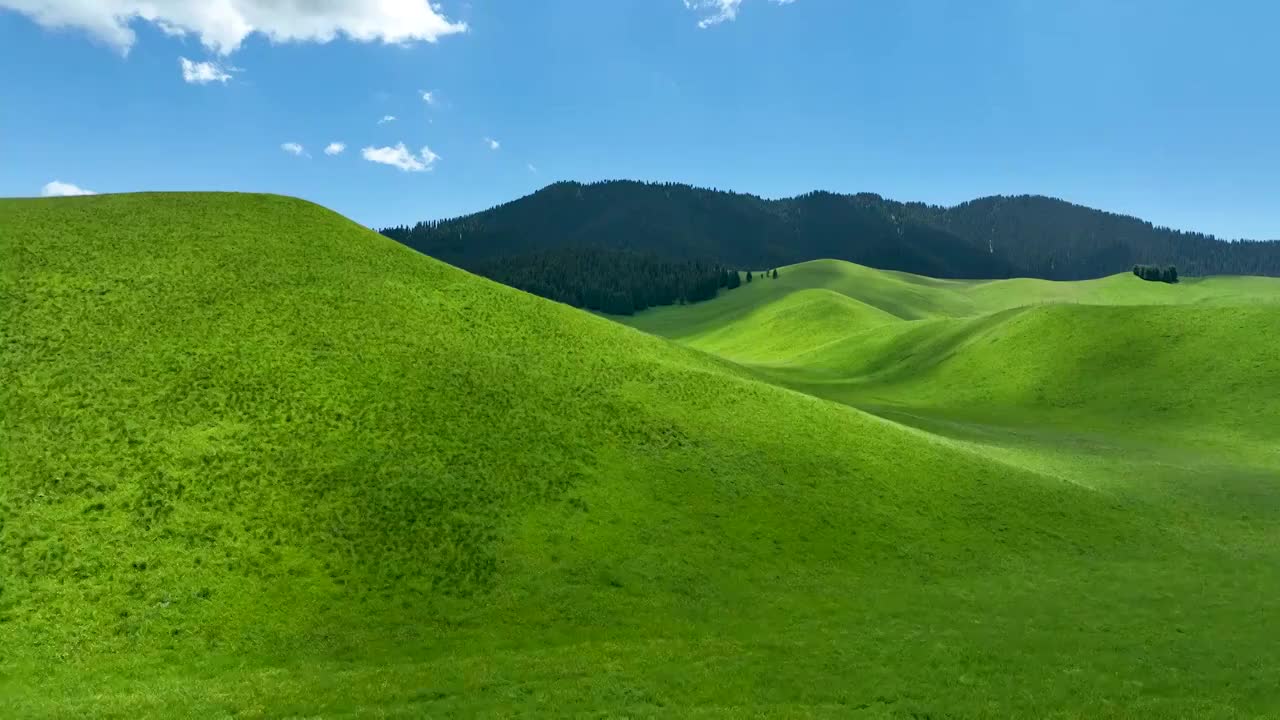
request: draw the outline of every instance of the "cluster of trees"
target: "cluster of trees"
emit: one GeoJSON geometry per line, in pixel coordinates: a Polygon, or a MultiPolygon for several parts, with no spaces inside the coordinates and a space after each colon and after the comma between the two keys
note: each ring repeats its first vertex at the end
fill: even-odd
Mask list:
{"type": "MultiPolygon", "coordinates": [[[[760,278],[769,278],[776,279],[779,277],[776,269],[771,269],[760,274],[760,278]]],[[[753,280],[753,273],[750,271],[746,271],[746,282],[751,283],[753,280]]]]}
{"type": "Polygon", "coordinates": [[[1134,275],[1148,281],[1155,281],[1169,283],[1178,283],[1178,274],[1175,266],[1158,266],[1154,265],[1134,264],[1132,271],[1134,275]]]}
{"type": "Polygon", "coordinates": [[[611,314],[628,315],[653,306],[693,303],[714,298],[720,289],[733,289],[743,284],[740,272],[711,262],[692,260],[663,260],[654,254],[594,247],[570,247],[518,255],[507,256],[463,264],[464,268],[499,282],[543,297],[574,306],[611,314]]]}

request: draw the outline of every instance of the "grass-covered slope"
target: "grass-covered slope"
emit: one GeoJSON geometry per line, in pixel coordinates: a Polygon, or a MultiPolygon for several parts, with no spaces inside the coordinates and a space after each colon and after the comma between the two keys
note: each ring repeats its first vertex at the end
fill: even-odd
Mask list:
{"type": "Polygon", "coordinates": [[[1280,443],[1280,403],[1272,402],[1271,391],[1280,385],[1280,308],[1258,305],[1227,307],[1048,305],[1016,309],[973,318],[932,320],[876,329],[785,356],[789,363],[766,370],[774,377],[795,381],[811,391],[858,405],[884,403],[916,407],[957,415],[986,415],[1013,410],[1044,421],[1067,416],[1100,425],[1127,424],[1135,432],[1180,432],[1203,439],[1214,432],[1271,443],[1280,443]]]}
{"type": "MultiPolygon", "coordinates": [[[[1089,590],[1053,585],[1079,605],[1057,612],[1083,621],[1105,602],[1115,648],[1126,647],[1126,680],[1157,696],[1165,692],[1147,673],[1173,660],[1152,661],[1145,648],[1182,640],[1189,621],[1220,634],[1219,646],[1250,657],[1258,647],[1245,637],[1243,618],[1251,617],[1258,636],[1278,637],[1275,623],[1263,620],[1280,588],[1274,532],[1280,511],[1280,280],[1246,277],[1189,278],[1177,285],[1145,282],[1128,274],[1082,282],[1056,283],[1039,280],[943,281],[878,271],[831,260],[779,269],[781,274],[698,306],[661,308],[624,321],[734,361],[766,381],[879,415],[990,460],[1098,492],[1128,504],[1134,521],[1158,526],[1181,539],[1120,579],[1092,569],[1077,577],[1089,590]],[[839,293],[854,302],[880,308],[893,317],[869,321],[832,312],[791,321],[781,312],[815,293],[839,293]],[[1209,546],[1225,551],[1219,565],[1196,559],[1209,546]],[[1132,633],[1142,635],[1141,648],[1127,645],[1132,633]]],[[[1246,678],[1264,676],[1280,682],[1280,662],[1257,656],[1252,671],[1238,666],[1183,698],[1186,704],[1142,709],[1130,699],[1102,708],[1064,701],[1045,716],[1270,717],[1280,712],[1280,692],[1266,691],[1247,702],[1231,688],[1246,678]],[[1221,706],[1209,698],[1235,696],[1221,706]]],[[[1043,636],[1059,648],[1077,647],[1077,633],[1059,627],[1043,636]]],[[[1056,665],[1043,657],[1030,661],[1043,671],[1056,665]]],[[[1194,661],[1199,673],[1215,674],[1209,665],[1194,661]]]]}
{"type": "Polygon", "coordinates": [[[972,311],[972,303],[956,291],[968,285],[964,281],[940,280],[917,275],[878,270],[842,261],[820,260],[782,268],[777,279],[759,277],[729,292],[723,292],[714,301],[688,306],[672,306],[653,309],[624,320],[629,324],[655,334],[688,339],[702,332],[717,330],[793,293],[821,289],[840,294],[901,319],[915,319],[940,315],[957,315],[972,311]]]}
{"type": "Polygon", "coordinates": [[[704,330],[699,337],[698,348],[739,361],[767,360],[776,361],[787,358],[794,352],[802,352],[845,337],[854,329],[874,328],[893,323],[898,318],[876,307],[829,289],[805,289],[788,294],[779,300],[740,314],[704,330]],[[797,347],[792,332],[793,328],[804,328],[805,342],[797,347]]]}
{"type": "MultiPolygon", "coordinates": [[[[1279,506],[1259,463],[1247,504],[1229,483],[1192,532],[1185,521],[1195,504],[1164,504],[1089,480],[1099,472],[1063,456],[908,427],[771,383],[761,372],[491,283],[428,259],[314,205],[282,197],[226,194],[151,194],[0,202],[0,376],[4,406],[0,486],[0,717],[436,716],[531,713],[553,716],[1106,717],[1241,716],[1280,711],[1273,649],[1277,555],[1266,534],[1279,506]]],[[[966,302],[950,284],[892,275],[869,291],[839,275],[772,308],[741,307],[739,328],[807,326],[829,343],[844,323],[874,334],[966,302]]],[[[750,337],[735,353],[794,354],[774,337],[750,337]]],[[[1114,458],[1105,466],[1156,480],[1148,467],[1114,458]]],[[[757,282],[726,297],[769,291],[757,282]]]]}
{"type": "MultiPolygon", "coordinates": [[[[939,279],[874,269],[841,261],[819,260],[780,269],[779,279],[762,278],[708,302],[692,306],[664,306],[621,320],[629,325],[735,361],[753,365],[788,365],[800,369],[827,370],[832,363],[845,365],[846,375],[872,371],[878,363],[900,365],[888,344],[917,340],[938,343],[947,338],[963,339],[968,329],[986,328],[1004,311],[1043,305],[1098,306],[1129,306],[1130,323],[1139,323],[1146,310],[1137,308],[1156,305],[1192,305],[1217,308],[1247,308],[1259,322],[1256,332],[1267,335],[1266,319],[1280,312],[1280,279],[1256,277],[1187,278],[1177,285],[1143,281],[1127,273],[1094,280],[1063,282],[1029,279],[984,281],[939,279]],[[804,318],[789,319],[795,305],[809,305],[818,291],[842,295],[864,311],[814,311],[804,318]]],[[[1108,330],[1097,341],[1120,345],[1108,330]]],[[[916,360],[936,359],[938,347],[916,360]]],[[[1235,310],[1222,310],[1219,315],[1229,319],[1235,310]]],[[[1147,339],[1149,349],[1161,344],[1147,339]]],[[[1077,312],[1064,309],[1062,318],[1077,312]]]]}
{"type": "Polygon", "coordinates": [[[1040,280],[946,281],[875,270],[838,261],[817,261],[781,269],[779,280],[765,279],[699,306],[661,308],[626,320],[633,325],[732,360],[784,385],[860,407],[902,406],[986,419],[1013,413],[1042,422],[1060,419],[1104,425],[1126,424],[1137,432],[1180,432],[1203,439],[1223,434],[1265,442],[1280,440],[1280,405],[1269,399],[1280,382],[1280,279],[1249,277],[1190,278],[1176,285],[1146,282],[1127,273],[1091,281],[1055,282],[1040,280]],[[792,322],[784,311],[815,293],[838,293],[850,302],[885,308],[886,315],[872,319],[825,311],[792,322]]]}
{"type": "Polygon", "coordinates": [[[1219,306],[1258,305],[1274,306],[1280,303],[1280,278],[1248,276],[1183,277],[1176,285],[1142,280],[1128,272],[1092,280],[1061,282],[1024,278],[979,282],[966,282],[964,293],[981,312],[1034,304],[1065,303],[1119,305],[1177,305],[1198,304],[1219,306]]]}

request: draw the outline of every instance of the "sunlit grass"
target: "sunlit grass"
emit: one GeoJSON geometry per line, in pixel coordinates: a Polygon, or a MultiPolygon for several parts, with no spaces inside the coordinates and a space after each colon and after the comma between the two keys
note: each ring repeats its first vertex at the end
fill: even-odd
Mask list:
{"type": "Polygon", "coordinates": [[[1136,317],[1113,308],[1018,310],[980,319],[996,302],[976,296],[981,286],[820,264],[817,282],[788,270],[712,301],[635,318],[717,342],[723,359],[476,278],[419,255],[312,204],[268,195],[152,194],[0,202],[4,472],[0,488],[0,717],[437,716],[487,714],[745,717],[1244,717],[1280,712],[1280,664],[1273,655],[1280,584],[1275,457],[1266,448],[1274,407],[1271,311],[1256,308],[1186,326],[1173,314],[1137,333],[1181,350],[1120,362],[1131,336],[1082,341],[1071,356],[1065,339],[1129,331],[1136,317]],[[1222,344],[1236,344],[1223,375],[1162,408],[1115,414],[1161,394],[1160,383],[1203,380],[1197,368],[1222,344]],[[1100,382],[1072,406],[1071,358],[1103,354],[1080,379],[1100,382]],[[1178,434],[1202,420],[1206,444],[1175,447],[1159,427],[1164,417],[1178,434]],[[849,347],[844,325],[876,339],[872,350],[849,347]],[[1053,378],[1038,406],[1023,389],[1053,378]],[[1118,434],[1127,417],[1150,428],[1118,434]],[[1151,389],[1132,384],[1157,367],[1151,389]]]}

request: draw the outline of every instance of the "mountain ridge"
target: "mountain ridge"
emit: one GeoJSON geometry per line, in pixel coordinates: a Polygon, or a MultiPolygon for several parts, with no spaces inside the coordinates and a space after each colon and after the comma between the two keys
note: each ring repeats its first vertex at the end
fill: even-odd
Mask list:
{"type": "Polygon", "coordinates": [[[947,278],[1003,278],[1021,276],[1060,280],[1088,279],[1121,272],[1138,263],[1173,264],[1185,275],[1232,274],[1280,275],[1280,240],[1221,240],[1212,235],[1166,228],[1132,216],[1100,210],[1043,195],[987,196],[951,206],[889,200],[875,193],[842,194],[819,190],[785,198],[767,199],[753,194],[672,183],[611,180],[588,183],[561,180],[523,197],[468,215],[382,229],[383,234],[422,252],[472,270],[483,261],[572,246],[602,247],[649,252],[674,259],[696,259],[762,269],[829,257],[879,268],[947,278]]]}

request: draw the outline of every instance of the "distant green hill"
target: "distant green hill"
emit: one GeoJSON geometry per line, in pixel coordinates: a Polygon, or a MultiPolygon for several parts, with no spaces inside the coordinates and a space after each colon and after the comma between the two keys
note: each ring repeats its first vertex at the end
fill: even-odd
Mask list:
{"type": "Polygon", "coordinates": [[[1190,278],[1176,285],[1145,282],[1128,273],[1090,281],[1064,282],[1023,279],[988,281],[941,280],[876,270],[840,261],[816,261],[780,269],[779,280],[764,280],[702,305],[655,309],[627,320],[630,325],[739,362],[787,385],[858,406],[903,405],[991,418],[1010,411],[1037,413],[1042,423],[1060,411],[1080,422],[1107,424],[1126,419],[1166,433],[1178,425],[1203,440],[1218,431],[1280,442],[1280,404],[1264,400],[1280,380],[1280,279],[1251,277],[1190,278]],[[880,314],[839,312],[832,307],[793,322],[787,316],[798,303],[807,306],[816,291],[880,314]]]}
{"type": "MultiPolygon", "coordinates": [[[[876,268],[955,278],[1033,277],[1060,280],[1098,278],[1129,270],[1135,264],[1175,265],[1183,276],[1226,274],[1280,276],[1280,242],[1225,242],[1207,235],[1155,226],[1145,221],[1041,196],[987,197],[949,207],[889,200],[873,193],[841,194],[818,191],[775,200],[681,184],[609,181],[593,183],[561,182],[496,207],[463,217],[384,229],[384,233],[424,253],[501,280],[513,274],[508,268],[517,258],[565,248],[591,248],[650,253],[668,260],[698,260],[743,268],[767,268],[824,258],[841,259],[876,268]]],[[[576,277],[563,266],[539,279],[576,277]]]]}
{"type": "Polygon", "coordinates": [[[1186,277],[1176,285],[1144,282],[1127,272],[1095,280],[1062,282],[1023,278],[992,280],[949,280],[870,268],[852,263],[826,259],[780,268],[778,279],[763,279],[698,306],[656,308],[625,322],[643,330],[696,343],[697,334],[707,328],[719,328],[745,314],[757,312],[796,293],[814,289],[826,289],[881,310],[903,321],[937,317],[971,317],[996,311],[1039,304],[1144,305],[1280,306],[1280,278],[1242,276],[1186,277]]]}
{"type": "MultiPolygon", "coordinates": [[[[172,193],[0,201],[0,386],[3,390],[0,496],[0,717],[399,717],[492,715],[734,717],[1243,717],[1280,713],[1274,641],[1280,584],[1276,458],[1259,441],[1272,414],[1269,313],[1255,308],[1195,344],[1195,360],[1230,340],[1237,361],[1205,391],[1231,397],[1232,415],[1216,418],[1202,395],[1176,407],[1179,423],[1197,414],[1234,455],[1163,444],[1159,433],[1109,436],[1114,452],[1078,428],[1029,424],[1034,408],[1004,416],[1020,435],[928,406],[947,381],[970,386],[998,349],[936,360],[884,354],[919,371],[852,398],[800,386],[868,374],[822,348],[851,341],[845,326],[873,333],[924,323],[966,323],[1022,292],[817,263],[812,286],[797,267],[685,310],[689,326],[726,353],[722,358],[478,278],[416,253],[313,204],[270,195],[172,193]],[[868,396],[903,413],[889,421],[856,408],[868,396]],[[812,366],[807,377],[780,377],[780,360],[812,366]],[[1228,421],[1253,427],[1243,440],[1215,430],[1228,421]]],[[[1000,338],[1018,350],[1005,363],[1020,376],[1061,372],[1038,358],[1093,332],[1126,332],[1142,315],[1067,314],[1057,307],[992,315],[994,326],[1024,317],[1056,327],[1007,325],[1000,338]]],[[[1131,360],[1157,351],[1119,338],[1086,346],[1137,362],[1085,400],[1092,408],[1147,398],[1161,388],[1129,392],[1142,367],[1184,367],[1131,360]]],[[[673,329],[685,321],[670,307],[635,319],[673,329]]],[[[1162,321],[1138,335],[1156,341],[1176,328],[1162,321]]],[[[1211,281],[1175,289],[1227,297],[1211,281]]],[[[1117,358],[1105,357],[1093,367],[1101,380],[1117,358]]],[[[1206,325],[1225,318],[1204,306],[1206,325]]]]}
{"type": "MultiPolygon", "coordinates": [[[[1272,556],[1271,529],[1280,518],[1280,318],[1280,279],[1253,277],[1191,278],[1177,285],[1145,282],[1129,274],[1079,282],[941,280],[877,270],[838,261],[817,261],[779,269],[779,279],[760,281],[701,305],[653,309],[622,321],[736,362],[766,381],[874,414],[987,459],[1097,492],[1106,497],[1139,504],[1129,510],[1138,522],[1157,524],[1180,538],[1178,548],[1163,550],[1164,560],[1133,564],[1129,580],[1080,579],[1088,588],[1050,583],[1082,603],[1077,609],[1056,611],[1096,625],[1115,638],[1136,630],[1147,642],[1201,653],[1202,641],[1190,641],[1186,617],[1223,632],[1222,647],[1251,648],[1244,628],[1231,629],[1211,604],[1260,622],[1277,604],[1257,597],[1280,580],[1266,566],[1272,556]],[[1229,549],[1235,570],[1201,565],[1193,548],[1205,543],[1229,549]],[[827,301],[820,311],[800,316],[793,308],[814,306],[817,297],[827,301]],[[1112,609],[1087,620],[1093,601],[1112,609]],[[1208,584],[1198,591],[1177,578],[1208,584]],[[845,303],[871,312],[844,311],[845,303]]],[[[1280,693],[1247,691],[1251,701],[1221,701],[1216,684],[1191,679],[1207,668],[1166,657],[1158,674],[1202,688],[1182,706],[1128,700],[1108,709],[1084,709],[1064,697],[1052,712],[1065,717],[1270,716],[1280,711],[1280,693]]],[[[1128,657],[1121,681],[1150,687],[1143,650],[1098,650],[1128,657]]],[[[1056,626],[1042,637],[1059,648],[1079,642],[1079,633],[1056,626]]],[[[1278,663],[1260,659],[1261,674],[1280,678],[1278,663]]],[[[1022,658],[1042,669],[1056,666],[1053,660],[1022,658]]],[[[1238,662],[1228,676],[1242,677],[1252,673],[1238,662]]],[[[796,432],[783,421],[778,432],[796,432]]]]}

